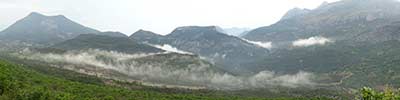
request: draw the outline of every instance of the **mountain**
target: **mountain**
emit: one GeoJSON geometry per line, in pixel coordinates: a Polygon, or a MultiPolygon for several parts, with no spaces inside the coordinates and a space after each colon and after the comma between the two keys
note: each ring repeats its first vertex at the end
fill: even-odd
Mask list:
{"type": "Polygon", "coordinates": [[[260,46],[250,43],[237,37],[227,35],[218,31],[217,27],[213,26],[207,26],[203,27],[197,26],[187,26],[185,27],[181,27],[177,28],[171,33],[165,36],[156,35],[153,33],[147,32],[135,33],[130,37],[137,41],[141,41],[147,43],[160,45],[167,44],[177,48],[178,49],[196,54],[208,58],[208,60],[213,62],[221,66],[225,66],[225,69],[232,71],[244,71],[247,69],[239,67],[241,63],[249,62],[259,58],[268,54],[269,50],[260,46]],[[146,33],[148,35],[142,35],[146,33]]]}
{"type": "MultiPolygon", "coordinates": [[[[243,37],[249,40],[258,41],[266,41],[276,43],[282,42],[293,41],[300,39],[303,39],[315,36],[320,36],[329,38],[340,41],[345,40],[357,42],[365,42],[369,40],[362,38],[369,37],[373,37],[373,34],[364,34],[369,33],[391,24],[400,20],[400,12],[396,12],[400,9],[400,3],[396,0],[343,0],[337,2],[329,3],[325,3],[317,8],[312,10],[302,9],[295,9],[291,10],[278,22],[269,26],[261,27],[253,30],[243,37]]],[[[383,41],[388,38],[393,38],[388,34],[381,38],[384,40],[374,40],[377,41],[383,41]]]]}
{"type": "Polygon", "coordinates": [[[270,55],[251,63],[243,64],[243,66],[249,66],[248,69],[255,70],[266,70],[264,69],[272,70],[278,73],[294,73],[301,71],[312,72],[319,75],[317,78],[327,78],[320,82],[331,82],[335,80],[341,80],[335,83],[336,86],[351,88],[360,88],[364,86],[374,87],[378,88],[386,85],[390,85],[396,87],[400,87],[399,83],[399,74],[394,71],[400,70],[400,67],[398,63],[400,59],[400,40],[391,40],[383,42],[370,43],[366,42],[355,45],[344,41],[337,42],[321,46],[312,46],[304,48],[292,48],[288,49],[282,48],[271,53],[270,55]]]}
{"type": "Polygon", "coordinates": [[[337,80],[337,82],[329,83],[339,87],[356,88],[367,86],[378,88],[389,85],[395,87],[399,87],[397,79],[399,75],[395,71],[400,69],[398,65],[400,44],[400,12],[396,12],[400,9],[400,2],[397,0],[344,0],[336,2],[330,3],[325,3],[313,10],[303,9],[292,9],[278,22],[269,26],[260,27],[251,31],[242,38],[254,41],[258,41],[271,42],[276,45],[282,46],[284,48],[276,48],[269,55],[254,62],[243,64],[241,66],[249,66],[248,69],[255,70],[272,70],[278,73],[294,73],[301,71],[311,72],[318,74],[317,78],[323,78],[323,82],[337,80]],[[321,45],[308,45],[299,46],[295,43],[306,44],[321,43],[321,45]],[[329,43],[322,43],[325,37],[329,43]],[[315,37],[324,38],[319,40],[315,37]]]}
{"type": "Polygon", "coordinates": [[[294,17],[298,17],[306,14],[310,12],[312,10],[307,9],[296,8],[289,10],[281,19],[281,20],[292,19],[294,17]]]}
{"type": "Polygon", "coordinates": [[[102,35],[106,36],[117,37],[129,37],[123,33],[119,32],[107,31],[106,32],[102,32],[92,33],[88,33],[91,34],[102,35]]]}
{"type": "Polygon", "coordinates": [[[295,73],[299,71],[303,71],[321,73],[327,73],[338,70],[343,67],[358,63],[362,60],[362,55],[366,55],[367,50],[363,50],[362,46],[355,46],[348,44],[344,42],[337,42],[335,43],[329,44],[321,46],[315,45],[316,46],[289,48],[291,49],[282,48],[275,50],[269,55],[255,62],[248,63],[242,65],[246,66],[250,66],[249,69],[256,70],[265,70],[267,69],[282,73],[295,73]]]}
{"type": "Polygon", "coordinates": [[[102,33],[97,30],[81,25],[69,19],[62,15],[52,16],[47,16],[34,12],[33,12],[26,17],[18,21],[0,33],[0,35],[1,39],[11,41],[19,41],[27,43],[35,43],[40,44],[49,45],[71,39],[81,34],[96,34],[116,36],[121,36],[124,34],[118,33],[102,33]]]}
{"type": "Polygon", "coordinates": [[[243,28],[233,27],[231,28],[225,28],[221,29],[223,30],[223,33],[225,33],[229,35],[236,36],[241,37],[239,36],[243,36],[248,33],[251,29],[247,28],[243,28]]]}
{"type": "Polygon", "coordinates": [[[51,48],[59,49],[64,50],[78,50],[97,49],[111,51],[116,51],[126,53],[155,53],[164,52],[163,50],[144,44],[135,42],[127,37],[115,37],[102,35],[88,34],[84,34],[80,35],[75,38],[56,44],[50,47],[51,48]]]}
{"type": "Polygon", "coordinates": [[[391,23],[383,26],[381,27],[376,28],[370,32],[363,33],[363,35],[358,36],[355,38],[353,39],[360,41],[373,42],[373,43],[377,42],[381,42],[393,40],[400,40],[400,21],[396,21],[396,22],[391,23]]]}
{"type": "Polygon", "coordinates": [[[140,29],[140,30],[137,31],[130,36],[128,37],[131,39],[139,42],[143,42],[148,43],[150,41],[154,42],[161,43],[166,40],[163,40],[167,38],[166,37],[150,31],[140,29]]]}

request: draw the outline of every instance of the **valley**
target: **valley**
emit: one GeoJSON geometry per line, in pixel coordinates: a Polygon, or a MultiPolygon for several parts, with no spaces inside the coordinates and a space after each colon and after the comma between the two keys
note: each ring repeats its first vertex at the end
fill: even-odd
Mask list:
{"type": "Polygon", "coordinates": [[[290,10],[277,22],[268,26],[262,26],[254,29],[246,28],[222,28],[216,25],[206,26],[182,26],[174,28],[169,34],[163,34],[141,29],[130,34],[114,31],[102,31],[86,26],[74,21],[63,15],[48,16],[37,12],[32,12],[0,32],[0,100],[11,100],[157,100],[353,100],[399,100],[400,76],[398,72],[400,68],[400,13],[395,11],[400,10],[400,2],[396,0],[340,0],[333,2],[325,2],[314,9],[296,8],[290,10]]]}

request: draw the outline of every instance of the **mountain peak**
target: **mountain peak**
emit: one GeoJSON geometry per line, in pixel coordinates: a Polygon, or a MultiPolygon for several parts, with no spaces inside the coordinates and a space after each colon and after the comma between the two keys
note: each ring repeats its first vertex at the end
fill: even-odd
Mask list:
{"type": "Polygon", "coordinates": [[[43,19],[47,17],[47,16],[37,12],[31,12],[29,15],[24,18],[25,19],[43,19]]]}
{"type": "Polygon", "coordinates": [[[92,33],[98,35],[102,35],[114,37],[129,37],[123,33],[116,31],[106,31],[106,32],[92,33]]]}
{"type": "Polygon", "coordinates": [[[217,31],[218,29],[218,27],[216,26],[182,26],[184,27],[179,27],[176,29],[174,30],[213,30],[217,31]]]}
{"type": "Polygon", "coordinates": [[[182,26],[184,27],[179,27],[175,29],[173,33],[176,31],[215,31],[219,32],[219,27],[215,26],[182,26]]]}
{"type": "Polygon", "coordinates": [[[329,4],[329,2],[325,1],[317,8],[325,6],[329,4]]]}
{"type": "Polygon", "coordinates": [[[226,35],[225,34],[221,32],[219,28],[216,26],[182,26],[184,27],[179,27],[177,28],[170,34],[167,36],[176,37],[187,37],[198,36],[208,34],[208,35],[217,34],[222,34],[226,35]]]}
{"type": "Polygon", "coordinates": [[[41,16],[43,17],[46,16],[37,12],[32,12],[27,16],[41,16]]]}
{"type": "Polygon", "coordinates": [[[63,15],[59,15],[49,16],[36,12],[32,12],[26,17],[24,18],[39,19],[49,19],[50,18],[62,20],[70,20],[68,18],[63,15]]]}
{"type": "Polygon", "coordinates": [[[156,34],[156,33],[146,30],[142,29],[140,29],[134,33],[149,33],[156,34]]]}
{"type": "Polygon", "coordinates": [[[135,40],[141,40],[145,39],[143,40],[154,38],[164,37],[163,36],[153,32],[141,29],[137,31],[130,36],[128,37],[135,40]]]}
{"type": "Polygon", "coordinates": [[[306,9],[302,9],[297,7],[295,8],[294,8],[288,11],[281,19],[282,20],[288,19],[300,16],[305,14],[311,11],[312,10],[306,9]]]}
{"type": "Polygon", "coordinates": [[[160,35],[151,31],[141,29],[133,33],[130,37],[132,37],[136,35],[160,35]]]}
{"type": "Polygon", "coordinates": [[[49,16],[52,17],[60,19],[69,19],[63,15],[57,15],[55,16],[49,16]]]}
{"type": "Polygon", "coordinates": [[[70,39],[75,37],[81,34],[97,33],[100,32],[96,30],[79,24],[69,19],[62,15],[51,16],[47,16],[39,13],[37,12],[32,12],[27,16],[13,24],[4,30],[2,32],[3,35],[8,37],[9,40],[16,40],[35,43],[42,44],[46,44],[46,45],[55,43],[70,39]]]}

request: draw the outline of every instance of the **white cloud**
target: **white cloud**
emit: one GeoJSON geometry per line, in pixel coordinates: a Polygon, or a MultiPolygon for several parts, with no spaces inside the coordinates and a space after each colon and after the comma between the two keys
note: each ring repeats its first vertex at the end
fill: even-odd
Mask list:
{"type": "Polygon", "coordinates": [[[272,47],[272,42],[264,42],[256,41],[252,41],[245,39],[242,38],[242,40],[243,40],[249,43],[254,44],[261,47],[268,49],[271,49],[272,47]]]}
{"type": "Polygon", "coordinates": [[[176,48],[171,46],[172,45],[166,44],[162,44],[164,45],[151,45],[153,46],[160,49],[170,52],[178,53],[183,54],[194,54],[186,51],[180,50],[176,48]]]}
{"type": "Polygon", "coordinates": [[[314,36],[316,37],[311,37],[307,39],[300,39],[293,42],[292,45],[298,47],[305,47],[315,45],[325,45],[326,43],[330,43],[334,41],[327,38],[319,36],[314,36]]]}

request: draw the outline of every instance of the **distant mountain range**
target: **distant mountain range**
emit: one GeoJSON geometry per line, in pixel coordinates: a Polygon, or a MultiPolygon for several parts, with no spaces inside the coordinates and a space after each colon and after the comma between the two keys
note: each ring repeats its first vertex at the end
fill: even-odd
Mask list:
{"type": "Polygon", "coordinates": [[[115,36],[120,37],[125,35],[121,33],[111,32],[102,33],[99,31],[79,24],[69,19],[62,15],[52,16],[47,16],[34,12],[26,17],[18,21],[14,24],[4,30],[0,32],[0,36],[3,40],[14,41],[19,41],[27,43],[34,43],[46,45],[49,45],[61,42],[70,39],[74,38],[82,34],[93,34],[104,35],[115,36]]]}

